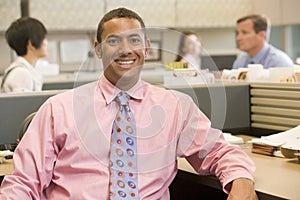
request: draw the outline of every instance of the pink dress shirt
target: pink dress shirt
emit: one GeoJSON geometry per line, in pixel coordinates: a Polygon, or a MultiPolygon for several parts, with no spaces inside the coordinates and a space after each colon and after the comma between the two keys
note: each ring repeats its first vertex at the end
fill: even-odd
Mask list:
{"type": "MultiPolygon", "coordinates": [[[[42,105],[14,153],[14,163],[15,169],[13,174],[4,178],[0,192],[0,199],[99,199],[108,199],[109,165],[108,167],[111,131],[118,106],[113,100],[120,90],[108,82],[103,75],[99,82],[94,82],[60,94],[50,98],[42,105]]],[[[185,157],[201,175],[213,174],[218,177],[226,192],[225,186],[238,177],[245,177],[253,180],[253,175],[255,168],[254,164],[240,148],[227,143],[219,130],[211,129],[209,119],[200,111],[189,96],[178,92],[153,86],[140,80],[134,87],[126,92],[133,98],[128,103],[136,118],[138,139],[137,143],[139,176],[138,183],[140,199],[146,200],[161,199],[170,199],[168,188],[177,172],[176,157],[185,157]]]]}

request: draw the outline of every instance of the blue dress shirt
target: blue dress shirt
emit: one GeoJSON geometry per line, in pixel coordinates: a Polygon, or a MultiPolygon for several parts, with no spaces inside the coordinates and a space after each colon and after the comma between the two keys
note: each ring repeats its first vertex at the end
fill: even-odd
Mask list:
{"type": "Polygon", "coordinates": [[[251,58],[248,54],[244,52],[237,58],[233,64],[233,69],[242,68],[247,68],[247,65],[251,63],[254,64],[262,64],[266,70],[266,68],[275,67],[293,67],[294,65],[293,61],[291,59],[287,54],[273,46],[267,43],[265,43],[263,48],[253,57],[251,58]]]}

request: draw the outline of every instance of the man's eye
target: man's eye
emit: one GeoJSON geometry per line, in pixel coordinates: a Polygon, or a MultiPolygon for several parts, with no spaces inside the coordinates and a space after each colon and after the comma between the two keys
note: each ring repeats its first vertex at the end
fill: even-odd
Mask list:
{"type": "Polygon", "coordinates": [[[141,39],[139,38],[131,38],[130,41],[130,43],[136,45],[141,44],[141,39]]]}
{"type": "Polygon", "coordinates": [[[120,43],[120,40],[116,38],[109,38],[111,39],[107,39],[106,43],[110,45],[116,45],[120,43]]]}

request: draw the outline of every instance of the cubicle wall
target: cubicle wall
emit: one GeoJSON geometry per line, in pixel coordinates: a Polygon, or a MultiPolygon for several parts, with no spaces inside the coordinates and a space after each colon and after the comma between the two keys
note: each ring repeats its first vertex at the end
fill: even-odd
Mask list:
{"type": "MultiPolygon", "coordinates": [[[[190,95],[195,102],[204,113],[211,119],[212,127],[224,130],[225,129],[230,129],[250,127],[250,105],[249,84],[245,83],[236,83],[232,84],[218,84],[194,86],[190,87],[186,86],[182,87],[174,87],[170,88],[190,95]]],[[[46,91],[30,93],[14,94],[0,94],[0,144],[6,144],[15,143],[18,136],[19,135],[20,125],[27,116],[33,112],[37,111],[43,102],[50,97],[65,90],[50,90],[46,91]]]]}
{"type": "Polygon", "coordinates": [[[284,131],[300,125],[300,83],[263,82],[244,83],[236,83],[228,83],[223,86],[218,86],[215,84],[207,86],[199,86],[172,88],[190,95],[204,113],[211,119],[213,127],[227,130],[230,129],[237,129],[251,131],[247,133],[243,133],[257,136],[266,135],[279,131],[284,131]],[[225,92],[226,98],[222,97],[225,92]],[[258,133],[251,133],[255,130],[258,133]],[[224,105],[226,109],[224,114],[224,105]],[[251,128],[248,130],[242,128],[246,128],[251,128]]]}
{"type": "Polygon", "coordinates": [[[23,121],[27,116],[33,112],[37,111],[42,104],[42,103],[46,101],[49,97],[64,91],[65,90],[51,90],[53,91],[32,92],[28,93],[10,94],[1,94],[0,97],[0,144],[13,144],[15,143],[20,131],[20,126],[23,121]]]}
{"type": "Polygon", "coordinates": [[[290,129],[296,126],[300,125],[300,83],[250,83],[251,91],[251,127],[270,129],[274,130],[283,131],[290,129]]]}
{"type": "Polygon", "coordinates": [[[190,95],[198,106],[210,119],[212,123],[212,127],[224,130],[225,129],[232,129],[250,127],[250,113],[249,90],[249,84],[245,83],[237,83],[227,84],[216,84],[199,86],[185,87],[171,87],[174,89],[190,95]]]}
{"type": "MultiPolygon", "coordinates": [[[[249,127],[282,131],[292,128],[300,124],[300,83],[251,83],[249,88],[249,83],[236,83],[226,84],[225,85],[219,84],[192,86],[172,87],[169,89],[174,89],[190,95],[199,107],[212,121],[212,126],[223,130],[249,127]]],[[[48,90],[40,92],[16,94],[0,94],[0,144],[6,144],[15,143],[16,139],[19,135],[20,125],[25,118],[31,113],[37,111],[41,104],[50,97],[65,90],[48,90]]]]}
{"type": "Polygon", "coordinates": [[[73,81],[68,81],[70,82],[64,81],[66,82],[59,82],[45,83],[43,84],[43,88],[41,89],[46,90],[55,90],[68,89],[72,89],[79,86],[92,82],[90,81],[84,81],[76,82],[76,83],[73,81]]]}

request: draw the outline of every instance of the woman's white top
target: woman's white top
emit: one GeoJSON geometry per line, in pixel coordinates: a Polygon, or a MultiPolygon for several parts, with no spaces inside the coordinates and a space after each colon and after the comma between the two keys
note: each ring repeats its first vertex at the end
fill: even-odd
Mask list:
{"type": "Polygon", "coordinates": [[[181,60],[181,62],[187,62],[190,69],[191,68],[198,70],[201,70],[201,65],[200,61],[201,63],[200,57],[196,57],[190,54],[186,54],[181,60]]]}
{"type": "Polygon", "coordinates": [[[43,76],[26,60],[22,57],[19,56],[6,70],[5,70],[3,78],[4,76],[3,82],[4,80],[2,91],[5,92],[23,92],[36,91],[40,91],[42,90],[43,80],[43,76]]]}

